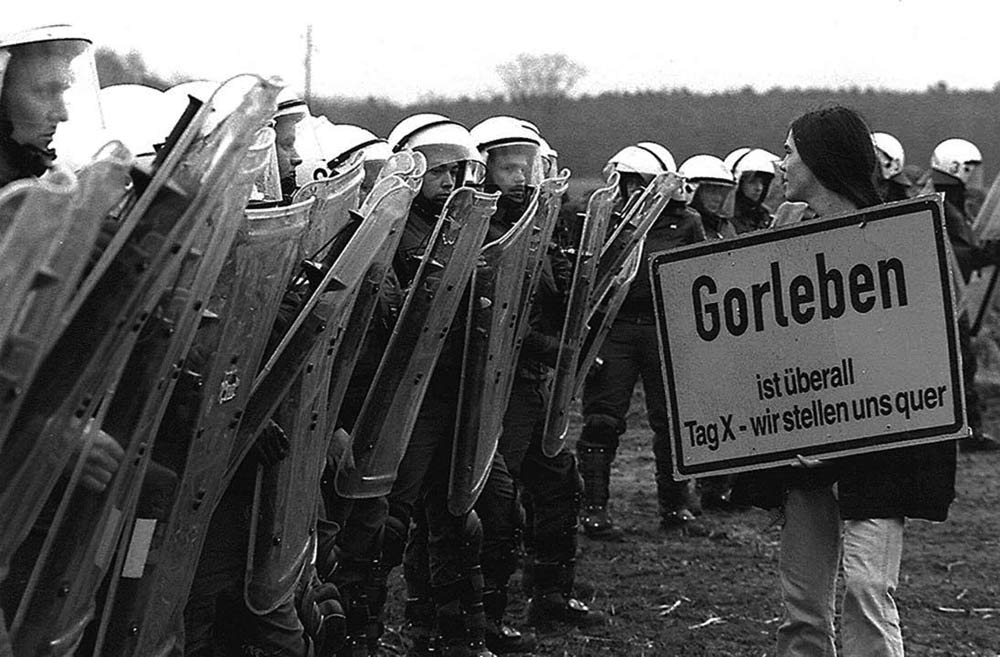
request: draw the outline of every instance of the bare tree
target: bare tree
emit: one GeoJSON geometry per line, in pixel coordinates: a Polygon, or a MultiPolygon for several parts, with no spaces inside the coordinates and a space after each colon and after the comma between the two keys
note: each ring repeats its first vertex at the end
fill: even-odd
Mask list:
{"type": "Polygon", "coordinates": [[[550,99],[567,97],[575,86],[586,74],[586,68],[561,53],[553,53],[536,55],[523,53],[518,55],[512,60],[497,67],[498,73],[512,101],[519,102],[535,98],[550,99]]]}

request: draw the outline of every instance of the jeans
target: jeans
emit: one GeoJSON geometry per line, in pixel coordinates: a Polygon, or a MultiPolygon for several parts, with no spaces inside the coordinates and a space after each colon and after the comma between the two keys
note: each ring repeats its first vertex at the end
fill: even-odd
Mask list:
{"type": "Polygon", "coordinates": [[[893,596],[898,583],[904,524],[902,517],[842,521],[833,487],[814,489],[793,488],[789,492],[785,508],[785,524],[782,531],[779,571],[786,617],[777,631],[777,656],[832,657],[836,656],[834,623],[837,574],[842,562],[845,581],[841,621],[843,651],[847,657],[902,657],[904,653],[898,612],[893,596]]]}

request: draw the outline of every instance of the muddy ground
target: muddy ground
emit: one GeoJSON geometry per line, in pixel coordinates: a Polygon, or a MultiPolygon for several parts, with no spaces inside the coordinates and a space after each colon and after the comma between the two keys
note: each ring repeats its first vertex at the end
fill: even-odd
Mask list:
{"type": "MultiPolygon", "coordinates": [[[[774,634],[782,610],[777,586],[778,530],[766,512],[710,513],[703,517],[710,532],[708,536],[683,536],[658,529],[650,434],[638,403],[633,404],[629,425],[612,476],[612,509],[617,522],[627,531],[623,542],[606,544],[581,537],[577,579],[584,583],[586,602],[610,613],[611,623],[602,629],[543,635],[536,655],[567,657],[600,656],[766,656],[774,654],[774,634]]],[[[897,593],[908,656],[1000,656],[1000,452],[964,454],[960,455],[957,496],[947,523],[908,522],[906,530],[900,588],[897,593]]],[[[981,384],[990,429],[1000,436],[1000,384],[981,384]]],[[[401,574],[395,572],[387,638],[394,643],[401,625],[401,574]]],[[[517,574],[514,581],[512,619],[520,626],[524,624],[524,606],[517,574]]]]}

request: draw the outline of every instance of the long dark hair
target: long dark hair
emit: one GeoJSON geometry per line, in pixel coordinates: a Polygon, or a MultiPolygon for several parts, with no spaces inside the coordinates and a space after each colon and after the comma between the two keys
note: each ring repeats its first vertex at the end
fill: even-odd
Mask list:
{"type": "Polygon", "coordinates": [[[846,198],[859,208],[863,208],[881,203],[882,198],[877,185],[878,163],[867,123],[857,111],[846,107],[835,105],[807,112],[794,120],[790,126],[796,149],[803,161],[821,184],[828,189],[846,198]]]}

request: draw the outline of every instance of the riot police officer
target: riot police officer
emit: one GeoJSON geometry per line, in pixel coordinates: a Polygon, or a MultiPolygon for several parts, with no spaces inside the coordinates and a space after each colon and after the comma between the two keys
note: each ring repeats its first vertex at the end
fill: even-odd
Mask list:
{"type": "MultiPolygon", "coordinates": [[[[408,577],[407,618],[424,631],[433,619],[433,636],[421,635],[414,649],[415,655],[428,651],[433,642],[440,655],[487,657],[492,654],[484,646],[481,591],[470,586],[469,572],[478,569],[481,527],[475,512],[454,517],[447,508],[448,484],[462,348],[459,329],[453,326],[435,367],[387,502],[379,569],[373,574],[375,589],[384,590],[389,571],[402,563],[411,520],[425,526],[429,537],[427,554],[422,557],[431,561],[429,578],[408,577]]],[[[427,169],[405,225],[393,265],[394,276],[402,288],[408,288],[414,279],[448,196],[460,186],[481,184],[484,165],[467,129],[444,116],[422,113],[403,120],[391,132],[387,141],[394,150],[410,148],[423,154],[427,161],[427,169]]],[[[376,608],[379,600],[368,600],[376,608]]]]}
{"type": "Polygon", "coordinates": [[[5,73],[0,67],[2,75],[0,89],[0,187],[20,178],[40,176],[54,164],[57,156],[55,146],[66,142],[67,122],[93,119],[92,132],[99,132],[99,105],[96,74],[91,40],[69,25],[53,25],[29,29],[0,36],[0,55],[9,55],[5,73]]]}
{"type": "Polygon", "coordinates": [[[711,240],[732,237],[736,235],[735,227],[730,219],[732,196],[736,183],[733,173],[721,159],[712,155],[700,154],[689,158],[680,165],[678,171],[684,178],[688,186],[693,187],[694,191],[690,206],[700,214],[707,239],[711,240]]]}
{"type": "Polygon", "coordinates": [[[902,144],[891,134],[884,132],[872,132],[872,138],[880,164],[880,191],[885,201],[895,201],[904,200],[912,196],[913,183],[904,171],[905,163],[905,154],[902,144]]]}
{"type": "MultiPolygon", "coordinates": [[[[98,89],[91,40],[79,30],[67,25],[50,25],[0,34],[0,187],[21,179],[41,176],[53,166],[57,156],[55,145],[76,113],[99,117],[98,89]]],[[[0,573],[0,651],[8,650],[4,619],[5,613],[11,617],[26,586],[45,531],[36,531],[27,538],[12,561],[9,573],[0,573]]],[[[80,482],[81,487],[90,493],[99,494],[104,492],[120,466],[125,451],[113,437],[101,430],[93,431],[93,443],[84,460],[80,482]]],[[[0,217],[0,237],[5,225],[4,218],[0,217]]],[[[98,132],[99,121],[90,126],[98,132]]],[[[75,456],[68,461],[72,466],[77,460],[75,456]]],[[[83,450],[82,441],[75,450],[83,450]]]]}
{"type": "Polygon", "coordinates": [[[278,100],[278,108],[274,120],[274,128],[276,133],[275,144],[277,154],[278,170],[282,196],[286,200],[290,201],[291,197],[298,185],[296,177],[296,169],[303,161],[296,148],[296,126],[309,117],[309,110],[304,100],[297,97],[292,96],[278,100]]]}
{"type": "Polygon", "coordinates": [[[732,222],[737,234],[763,229],[769,226],[772,218],[770,212],[764,203],[775,174],[775,163],[778,159],[776,155],[759,148],[741,148],[728,155],[724,162],[731,171],[737,183],[735,191],[732,222]]]}
{"type": "MultiPolygon", "coordinates": [[[[322,635],[310,631],[319,629],[334,616],[341,617],[342,613],[335,589],[324,586],[319,605],[315,599],[286,599],[265,614],[249,610],[244,598],[244,577],[247,566],[247,549],[253,515],[258,510],[254,500],[259,466],[272,467],[289,455],[290,440],[279,424],[283,409],[279,408],[255,443],[249,455],[240,463],[211,520],[184,613],[186,639],[185,655],[204,656],[242,651],[246,654],[277,654],[313,657],[332,649],[330,645],[323,645],[322,635]]],[[[296,124],[310,115],[304,100],[282,91],[273,120],[276,135],[273,158],[277,180],[266,180],[264,205],[290,202],[296,188],[295,168],[301,161],[296,148],[296,124]]],[[[298,289],[290,289],[284,295],[270,338],[269,348],[274,346],[291,324],[302,302],[298,289]]],[[[207,357],[197,339],[187,358],[188,369],[198,373],[207,357]]],[[[322,586],[313,579],[311,565],[303,575],[299,590],[315,593],[322,586]]],[[[192,381],[182,381],[179,387],[183,390],[192,381]]],[[[337,643],[341,637],[332,637],[330,643],[337,643]]]]}
{"type": "MultiPolygon", "coordinates": [[[[525,580],[531,582],[528,618],[536,626],[559,622],[582,626],[602,624],[607,617],[573,597],[576,545],[576,528],[579,499],[579,478],[573,454],[565,450],[553,457],[545,456],[541,445],[549,383],[558,348],[558,336],[565,310],[564,298],[569,286],[570,264],[558,250],[545,245],[549,252],[542,265],[541,276],[530,306],[520,311],[529,313],[529,325],[514,373],[514,380],[493,468],[476,508],[484,522],[483,567],[485,582],[484,601],[492,643],[496,652],[530,651],[535,639],[521,635],[504,623],[503,618],[508,599],[507,582],[515,570],[522,519],[517,493],[519,489],[528,512],[526,534],[531,542],[525,580]]],[[[531,194],[542,178],[543,167],[552,172],[552,148],[543,153],[543,140],[534,127],[511,117],[492,117],[475,126],[471,131],[487,163],[486,189],[501,192],[498,210],[491,223],[489,240],[498,238],[513,226],[528,208],[531,194]]]]}
{"type": "MultiPolygon", "coordinates": [[[[944,193],[946,229],[963,277],[967,283],[973,271],[1000,262],[1000,254],[997,243],[980,244],[971,228],[972,220],[965,211],[966,186],[981,166],[982,156],[977,146],[966,139],[952,138],[943,141],[936,146],[931,156],[931,180],[935,191],[944,193]]],[[[959,318],[959,333],[965,383],[966,405],[972,436],[959,442],[962,450],[1000,450],[1000,443],[983,429],[981,409],[975,383],[977,364],[976,356],[972,350],[969,319],[966,313],[959,318]]]]}
{"type": "MultiPolygon", "coordinates": [[[[585,382],[583,397],[584,427],[577,443],[577,454],[584,483],[584,496],[580,522],[589,537],[606,540],[617,540],[622,536],[608,513],[610,470],[620,439],[626,428],[626,417],[635,384],[641,378],[645,390],[648,420],[654,432],[653,447],[656,463],[656,481],[662,526],[669,529],[689,527],[694,520],[689,484],[673,482],[665,394],[661,374],[651,284],[647,267],[633,282],[600,352],[600,363],[585,382]]],[[[682,188],[670,201],[647,235],[643,248],[643,260],[651,253],[705,240],[705,234],[699,214],[687,207],[685,192],[682,188]]],[[[624,198],[651,181],[656,174],[677,171],[673,155],[659,143],[644,142],[624,148],[609,160],[609,165],[619,172],[624,198]]]]}

